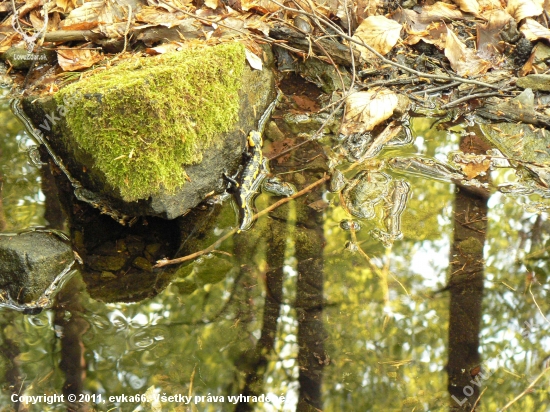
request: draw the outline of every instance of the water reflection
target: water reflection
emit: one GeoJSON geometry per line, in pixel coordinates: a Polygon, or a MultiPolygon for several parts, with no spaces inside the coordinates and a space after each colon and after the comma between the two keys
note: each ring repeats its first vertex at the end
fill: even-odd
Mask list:
{"type": "MultiPolygon", "coordinates": [[[[259,411],[324,410],[468,410],[495,411],[524,391],[546,366],[550,354],[548,280],[549,225],[546,213],[528,213],[515,198],[496,193],[487,200],[454,185],[417,176],[399,175],[411,186],[411,196],[401,216],[402,239],[387,248],[369,235],[377,222],[362,220],[362,230],[341,230],[340,221],[351,218],[339,202],[339,195],[317,191],[281,207],[256,223],[253,230],[234,237],[202,260],[177,267],[171,275],[135,268],[134,275],[103,268],[90,277],[90,264],[59,293],[56,308],[31,317],[4,310],[0,315],[0,352],[4,387],[0,402],[17,410],[21,405],[10,403],[11,394],[101,394],[106,402],[95,405],[93,401],[38,406],[36,410],[155,410],[152,402],[108,401],[108,396],[150,393],[226,397],[226,403],[198,401],[197,410],[259,411]],[[273,395],[267,403],[227,402],[228,395],[273,395]],[[308,206],[320,200],[327,202],[323,210],[308,206]],[[119,303],[130,298],[144,299],[136,303],[119,303]],[[346,241],[356,245],[355,252],[345,248],[346,241]],[[139,285],[145,290],[136,298],[139,285]]],[[[47,192],[39,172],[23,158],[14,137],[19,132],[12,132],[2,141],[3,207],[5,231],[55,221],[45,218],[47,192]],[[20,171],[31,184],[16,188],[20,171]]],[[[180,254],[196,251],[213,242],[236,221],[230,204],[215,213],[210,209],[199,211],[189,220],[211,222],[192,226],[189,221],[172,222],[184,244],[180,254]],[[180,235],[192,231],[200,235],[193,239],[180,235]]],[[[444,161],[459,143],[460,131],[438,131],[423,119],[413,119],[414,145],[382,153],[382,157],[420,155],[444,161]]],[[[94,228],[97,223],[87,210],[82,213],[92,224],[72,231],[93,234],[89,237],[75,237],[98,255],[131,250],[157,257],[153,242],[142,241],[137,234],[94,228]],[[99,243],[97,235],[106,233],[113,238],[99,243]]],[[[297,162],[315,157],[316,147],[305,148],[272,168],[276,172],[291,172],[284,178],[301,187],[323,175],[323,168],[294,172],[297,162]]],[[[510,410],[547,410],[548,401],[548,375],[544,375],[510,410]]],[[[276,199],[262,194],[256,205],[261,209],[276,199]]],[[[492,177],[497,184],[504,178],[495,171],[492,177]]],[[[162,410],[177,410],[173,403],[162,410]]],[[[2,111],[6,124],[13,121],[2,111]]]]}

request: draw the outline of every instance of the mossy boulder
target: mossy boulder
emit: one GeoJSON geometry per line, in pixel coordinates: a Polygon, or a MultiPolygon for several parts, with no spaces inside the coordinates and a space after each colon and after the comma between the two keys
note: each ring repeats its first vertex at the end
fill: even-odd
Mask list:
{"type": "Polygon", "coordinates": [[[222,174],[235,172],[241,161],[247,133],[255,128],[259,117],[274,97],[274,79],[270,67],[258,72],[247,66],[243,44],[229,43],[211,47],[197,47],[153,57],[128,59],[115,66],[99,71],[63,88],[54,95],[46,98],[28,97],[22,106],[37,128],[47,136],[54,151],[59,155],[74,178],[82,183],[85,188],[108,200],[109,206],[129,215],[155,215],[171,219],[184,214],[203,200],[210,193],[224,191],[222,174]]]}

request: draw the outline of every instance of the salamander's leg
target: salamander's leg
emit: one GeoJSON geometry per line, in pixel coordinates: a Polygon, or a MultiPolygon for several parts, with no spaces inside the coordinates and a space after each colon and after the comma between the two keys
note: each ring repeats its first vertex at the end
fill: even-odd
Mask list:
{"type": "Polygon", "coordinates": [[[242,171],[242,165],[240,165],[237,171],[233,176],[229,176],[228,174],[224,173],[222,175],[224,179],[228,182],[227,189],[228,190],[234,188],[239,188],[240,184],[238,183],[237,178],[242,171]]]}

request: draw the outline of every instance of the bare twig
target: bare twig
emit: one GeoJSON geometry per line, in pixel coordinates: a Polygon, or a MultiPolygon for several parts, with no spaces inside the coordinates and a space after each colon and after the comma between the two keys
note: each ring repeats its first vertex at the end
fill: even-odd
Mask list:
{"type": "Polygon", "coordinates": [[[339,36],[351,42],[364,47],[380,59],[383,63],[388,64],[423,78],[427,78],[451,81],[458,81],[462,83],[473,84],[498,90],[502,89],[500,85],[491,84],[471,79],[467,79],[459,76],[449,76],[425,73],[395,62],[386,58],[372,47],[361,40],[356,39],[348,35],[337,25],[322,16],[313,14],[302,9],[298,9],[286,6],[275,0],[269,0],[285,10],[305,15],[330,27],[337,32],[339,36]]]}
{"type": "MultiPolygon", "coordinates": [[[[169,265],[178,264],[201,256],[209,253],[216,249],[221,243],[235,234],[238,230],[238,228],[234,228],[208,247],[202,250],[186,256],[174,259],[164,259],[158,260],[154,268],[157,268],[169,265]]],[[[300,191],[289,197],[280,200],[259,212],[252,217],[252,221],[256,220],[260,217],[270,212],[280,206],[307,193],[316,187],[327,181],[331,176],[326,175],[321,178],[300,191]]]]}
{"type": "Polygon", "coordinates": [[[502,412],[509,408],[510,406],[516,402],[522,397],[531,389],[535,386],[535,385],[550,369],[550,367],[547,367],[530,383],[528,387],[511,401],[506,404],[503,408],[498,411],[502,412]]]}
{"type": "Polygon", "coordinates": [[[509,89],[504,89],[499,92],[495,92],[479,93],[468,95],[453,101],[441,106],[441,109],[446,109],[451,108],[470,100],[478,98],[490,97],[495,96],[502,95],[502,92],[509,91],[511,90],[509,89]]]}

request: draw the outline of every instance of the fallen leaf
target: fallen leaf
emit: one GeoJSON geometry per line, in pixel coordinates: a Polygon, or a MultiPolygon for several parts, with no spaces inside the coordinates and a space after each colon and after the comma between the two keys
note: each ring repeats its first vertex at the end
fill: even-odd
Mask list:
{"type": "Polygon", "coordinates": [[[464,18],[464,16],[460,10],[454,5],[442,2],[437,2],[430,6],[426,6],[422,7],[421,13],[424,19],[428,19],[432,21],[439,20],[448,20],[450,21],[464,18]]]}
{"type": "Polygon", "coordinates": [[[80,30],[90,30],[95,28],[100,24],[96,21],[94,22],[83,22],[68,26],[67,25],[63,25],[63,30],[67,31],[80,30]]]}
{"type": "Polygon", "coordinates": [[[482,18],[486,20],[486,24],[477,24],[477,44],[478,55],[488,59],[498,57],[504,49],[504,44],[500,37],[500,33],[513,17],[503,10],[491,10],[482,13],[482,18]]]}
{"type": "Polygon", "coordinates": [[[292,95],[291,97],[292,99],[296,104],[298,108],[308,112],[318,111],[320,109],[315,101],[306,96],[300,95],[292,95]]]}
{"type": "Polygon", "coordinates": [[[550,30],[542,25],[536,21],[532,19],[528,18],[521,27],[520,30],[525,36],[528,40],[532,41],[542,39],[550,40],[550,30]]]}
{"type": "Polygon", "coordinates": [[[257,15],[253,15],[249,17],[244,21],[244,27],[250,30],[255,30],[260,32],[267,36],[269,35],[270,26],[262,19],[257,15]]]}
{"type": "Polygon", "coordinates": [[[242,10],[247,11],[253,9],[260,11],[264,13],[272,13],[279,10],[280,6],[276,4],[270,0],[241,0],[241,6],[242,10]]]}
{"type": "Polygon", "coordinates": [[[376,15],[377,9],[383,4],[382,0],[356,0],[357,7],[356,14],[359,23],[360,23],[369,16],[373,16],[376,15]]]}
{"type": "Polygon", "coordinates": [[[245,56],[247,61],[252,68],[258,70],[262,70],[263,66],[263,64],[262,59],[247,49],[245,49],[245,56]]]}
{"type": "Polygon", "coordinates": [[[57,0],[55,1],[56,7],[56,11],[60,11],[64,13],[68,13],[76,7],[77,0],[57,0]]]}
{"type": "Polygon", "coordinates": [[[96,50],[82,49],[58,49],[57,52],[59,66],[65,71],[75,71],[90,67],[97,62],[103,59],[103,55],[96,50]]]}
{"type": "MultiPolygon", "coordinates": [[[[402,25],[383,16],[370,16],[362,22],[356,31],[353,37],[355,39],[364,42],[383,55],[387,54],[390,51],[400,38],[400,33],[402,29],[402,25]]],[[[372,58],[372,53],[366,48],[361,46],[357,46],[361,53],[362,58],[366,60],[372,58]]]]}
{"type": "Polygon", "coordinates": [[[528,74],[532,72],[537,73],[542,73],[549,69],[546,63],[547,60],[550,60],[550,48],[542,42],[538,42],[535,46],[533,50],[531,55],[522,68],[518,73],[520,77],[528,74]]]}
{"type": "Polygon", "coordinates": [[[173,43],[165,43],[158,46],[149,48],[146,48],[145,51],[148,55],[157,55],[179,50],[182,47],[181,44],[173,43]]]}
{"type": "Polygon", "coordinates": [[[454,0],[455,3],[459,6],[462,11],[469,13],[471,13],[477,16],[480,14],[480,6],[477,0],[454,0]]]}
{"type": "Polygon", "coordinates": [[[447,39],[445,47],[445,55],[449,61],[454,71],[461,76],[470,76],[486,72],[491,66],[490,62],[483,59],[476,55],[475,51],[467,48],[450,29],[447,29],[447,39]]]}
{"type": "MultiPolygon", "coordinates": [[[[268,157],[271,158],[289,149],[295,145],[295,140],[290,138],[284,138],[286,139],[276,141],[272,143],[271,147],[271,151],[268,153],[268,157]]],[[[289,152],[280,156],[275,159],[278,164],[282,164],[290,159],[292,152],[289,152]]]]}
{"type": "Polygon", "coordinates": [[[488,171],[491,165],[491,160],[486,159],[479,163],[474,163],[460,164],[461,169],[468,179],[472,179],[488,171]]]}
{"type": "Polygon", "coordinates": [[[121,37],[125,34],[129,12],[128,7],[115,0],[88,1],[81,6],[71,11],[67,17],[59,24],[60,28],[66,29],[66,27],[73,26],[77,24],[95,22],[99,22],[99,31],[103,34],[110,38],[116,38],[121,37]]]}
{"type": "Polygon", "coordinates": [[[159,25],[171,28],[179,25],[184,17],[183,15],[179,16],[175,13],[170,13],[160,8],[148,6],[144,6],[135,16],[136,21],[149,24],[155,25],[159,25]]]}
{"type": "Polygon", "coordinates": [[[442,22],[464,19],[464,15],[456,6],[440,2],[430,6],[425,6],[421,8],[420,13],[412,10],[405,9],[396,11],[392,14],[392,18],[401,23],[409,36],[406,38],[405,43],[409,45],[417,44],[421,39],[427,43],[436,45],[438,48],[443,49],[445,45],[446,31],[446,27],[442,22]]]}
{"type": "MultiPolygon", "coordinates": [[[[34,10],[29,14],[29,18],[33,26],[37,30],[41,30],[44,25],[44,18],[38,10],[34,10]]],[[[57,30],[61,20],[60,14],[58,12],[54,12],[49,15],[47,29],[49,31],[53,31],[57,30]]]]}
{"type": "Polygon", "coordinates": [[[346,100],[346,107],[345,116],[343,121],[342,132],[345,136],[355,133],[362,133],[373,130],[378,124],[391,117],[398,104],[398,96],[392,91],[386,88],[376,87],[368,90],[355,93],[349,96],[346,100]]]}
{"type": "Polygon", "coordinates": [[[506,9],[507,12],[518,22],[527,17],[531,17],[538,16],[543,12],[543,0],[509,0],[506,9]]]}
{"type": "Polygon", "coordinates": [[[204,3],[204,5],[212,9],[216,9],[217,8],[219,4],[218,5],[218,0],[205,0],[204,3]]]}

